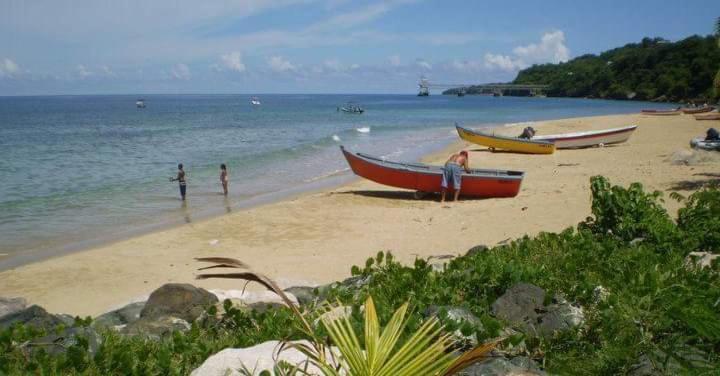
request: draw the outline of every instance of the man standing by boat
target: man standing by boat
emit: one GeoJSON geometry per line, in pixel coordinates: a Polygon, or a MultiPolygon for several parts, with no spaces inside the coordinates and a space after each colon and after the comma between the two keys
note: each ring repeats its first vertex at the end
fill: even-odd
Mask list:
{"type": "Polygon", "coordinates": [[[454,192],[454,201],[457,201],[460,193],[462,176],[463,171],[469,172],[468,162],[469,162],[468,152],[464,150],[457,154],[452,154],[446,162],[443,171],[442,181],[441,185],[442,189],[441,194],[441,203],[445,203],[446,193],[450,181],[452,181],[454,192]]]}
{"type": "Polygon", "coordinates": [[[176,177],[170,179],[171,183],[173,181],[177,181],[179,182],[179,186],[181,197],[182,200],[185,201],[186,195],[186,183],[185,174],[182,163],[181,163],[179,164],[178,165],[178,172],[176,177]]]}

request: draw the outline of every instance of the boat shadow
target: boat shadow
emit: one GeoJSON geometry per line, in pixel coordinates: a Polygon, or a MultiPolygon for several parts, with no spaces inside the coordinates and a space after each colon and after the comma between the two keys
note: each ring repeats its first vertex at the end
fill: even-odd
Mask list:
{"type": "MultiPolygon", "coordinates": [[[[402,201],[416,202],[420,201],[435,202],[439,202],[441,197],[440,193],[420,193],[412,191],[398,190],[350,190],[352,191],[334,192],[333,195],[352,195],[373,198],[386,199],[402,201]]],[[[460,196],[460,201],[479,201],[484,200],[487,198],[467,197],[460,196]]],[[[452,193],[448,192],[447,198],[452,199],[452,193]]]]}
{"type": "Polygon", "coordinates": [[[712,173],[697,173],[692,176],[698,176],[707,177],[706,179],[690,180],[684,180],[676,182],[668,190],[675,191],[692,191],[711,186],[720,186],[720,174],[712,173]]]}

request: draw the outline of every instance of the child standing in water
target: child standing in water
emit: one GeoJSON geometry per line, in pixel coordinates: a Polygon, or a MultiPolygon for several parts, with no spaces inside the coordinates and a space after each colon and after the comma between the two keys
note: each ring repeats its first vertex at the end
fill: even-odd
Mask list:
{"type": "Polygon", "coordinates": [[[226,165],[225,164],[221,164],[220,168],[221,170],[220,175],[220,179],[223,189],[224,193],[227,197],[228,191],[228,183],[229,177],[227,171],[226,165]]]}

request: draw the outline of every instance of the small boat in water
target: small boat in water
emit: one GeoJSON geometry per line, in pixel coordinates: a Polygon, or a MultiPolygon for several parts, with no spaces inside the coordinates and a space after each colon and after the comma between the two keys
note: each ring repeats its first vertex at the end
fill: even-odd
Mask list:
{"type": "MultiPolygon", "coordinates": [[[[436,193],[441,191],[441,185],[443,170],[443,166],[434,166],[416,163],[405,163],[393,162],[364,154],[351,152],[341,146],[340,148],[354,173],[359,176],[378,183],[394,187],[430,193],[436,193]]],[[[486,169],[471,169],[469,173],[463,173],[461,195],[465,196],[490,198],[495,197],[514,197],[518,194],[525,172],[517,171],[492,170],[486,169]]]]}
{"type": "Polygon", "coordinates": [[[138,99],[136,102],[136,107],[139,108],[146,108],[146,105],[144,99],[138,99]]]}
{"type": "Polygon", "coordinates": [[[261,105],[261,103],[258,97],[252,97],[250,101],[250,104],[253,105],[258,106],[256,105],[261,105]]]}
{"type": "Polygon", "coordinates": [[[528,139],[513,137],[499,136],[483,132],[470,130],[456,125],[456,129],[460,138],[478,145],[487,146],[492,150],[499,149],[522,153],[535,154],[552,154],[555,150],[556,146],[553,142],[544,140],[528,139]]]}
{"type": "Polygon", "coordinates": [[[556,149],[580,148],[621,143],[628,140],[637,127],[636,125],[597,131],[591,131],[562,134],[540,136],[536,136],[531,140],[540,140],[554,142],[556,149]]]}
{"type": "Polygon", "coordinates": [[[338,107],[338,111],[342,111],[346,113],[363,114],[364,110],[361,106],[357,104],[352,102],[348,102],[342,106],[338,107]]]}
{"type": "Polygon", "coordinates": [[[681,113],[683,112],[678,109],[670,110],[659,110],[649,109],[645,109],[641,111],[641,114],[645,115],[660,116],[667,116],[678,115],[683,114],[681,113]]]}
{"type": "Polygon", "coordinates": [[[699,114],[713,111],[716,108],[712,106],[703,106],[705,107],[691,108],[683,108],[681,111],[686,114],[699,114]]]}
{"type": "Polygon", "coordinates": [[[710,114],[696,115],[694,116],[696,120],[720,120],[720,113],[714,113],[710,114]]]}

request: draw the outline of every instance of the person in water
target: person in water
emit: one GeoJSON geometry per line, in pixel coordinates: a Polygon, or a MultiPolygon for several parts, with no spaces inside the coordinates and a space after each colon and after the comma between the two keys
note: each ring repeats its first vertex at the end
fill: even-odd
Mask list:
{"type": "Polygon", "coordinates": [[[220,179],[223,189],[225,197],[226,196],[228,195],[228,183],[229,177],[227,172],[227,168],[225,164],[221,164],[220,169],[221,170],[220,175],[220,179]]]}
{"type": "Polygon", "coordinates": [[[442,180],[441,203],[445,203],[446,193],[450,181],[452,181],[454,192],[454,201],[457,201],[460,193],[462,176],[463,171],[469,172],[468,162],[469,162],[468,152],[464,150],[457,154],[452,154],[446,162],[443,171],[442,180]]]}
{"type": "Polygon", "coordinates": [[[183,202],[186,198],[186,184],[185,173],[183,169],[183,164],[182,163],[178,164],[178,172],[176,177],[169,180],[174,181],[178,181],[179,183],[179,188],[181,196],[181,200],[182,198],[183,202]]]}

